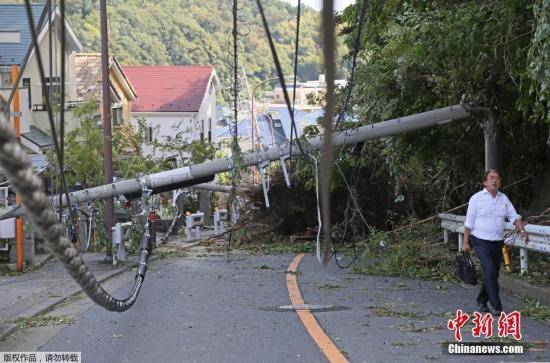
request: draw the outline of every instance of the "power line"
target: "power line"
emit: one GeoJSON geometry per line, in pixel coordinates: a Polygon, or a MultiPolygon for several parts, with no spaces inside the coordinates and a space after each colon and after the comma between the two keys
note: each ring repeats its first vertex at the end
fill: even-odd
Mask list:
{"type": "MultiPolygon", "coordinates": [[[[36,55],[39,72],[42,84],[46,84],[44,68],[38,41],[37,29],[35,28],[32,10],[32,5],[30,4],[30,0],[25,0],[25,4],[29,25],[31,32],[32,42],[36,55]]],[[[52,134],[54,147],[59,165],[63,164],[62,163],[60,149],[57,137],[53,113],[51,105],[52,105],[48,92],[43,92],[43,97],[52,134]]],[[[61,180],[65,189],[65,194],[67,205],[71,214],[74,218],[74,212],[71,205],[65,177],[63,170],[60,170],[60,174],[61,180]]]]}
{"type": "MultiPolygon", "coordinates": [[[[293,91],[292,114],[296,113],[295,112],[296,90],[297,82],[297,70],[298,66],[299,46],[300,25],[301,11],[301,0],[298,0],[297,8],[296,25],[295,47],[294,58],[293,91]]],[[[296,131],[296,127],[291,126],[289,156],[292,157],[292,151],[293,131],[296,131]]],[[[298,136],[296,132],[296,137],[298,140],[298,136]]]]}
{"type": "Polygon", "coordinates": [[[364,25],[366,17],[366,12],[368,4],[368,0],[364,0],[363,2],[358,20],[358,27],[353,49],[352,54],[351,71],[350,69],[349,78],[346,86],[347,92],[346,97],[341,111],[340,112],[337,120],[335,125],[335,129],[338,129],[341,122],[345,114],[347,113],[351,97],[352,91],[355,85],[356,70],[357,62],[357,57],[359,52],[361,41],[363,25],[364,25]]]}
{"type": "MultiPolygon", "coordinates": [[[[41,181],[38,176],[33,174],[31,166],[26,160],[26,155],[9,130],[2,130],[1,134],[4,138],[0,140],[3,144],[13,144],[8,148],[4,148],[12,159],[11,163],[5,164],[6,173],[16,180],[19,192],[24,196],[25,203],[33,221],[49,244],[53,253],[93,301],[102,306],[108,310],[121,312],[130,308],[136,300],[146,274],[148,257],[151,253],[149,229],[149,221],[146,217],[143,237],[140,248],[139,265],[132,290],[127,299],[119,299],[115,298],[104,290],[91,273],[74,247],[64,234],[64,230],[57,221],[57,215],[50,209],[47,197],[40,189],[41,181]]],[[[44,69],[31,7],[30,0],[25,0],[26,9],[41,80],[44,85],[45,79],[44,69]]],[[[53,114],[49,95],[46,91],[43,95],[53,136],[55,149],[59,165],[63,165],[62,156],[55,131],[53,114]]],[[[145,188],[145,181],[141,179],[142,191],[142,203],[145,215],[148,215],[148,206],[147,199],[151,191],[145,188]]],[[[72,213],[71,205],[65,179],[64,171],[61,167],[60,174],[65,189],[66,199],[69,209],[72,213]]],[[[8,127],[0,121],[0,127],[4,128],[8,127]]],[[[64,35],[61,41],[66,42],[64,35]]],[[[64,114],[64,106],[60,112],[64,114]]],[[[60,26],[65,27],[64,22],[60,26]]],[[[62,58],[66,55],[61,53],[62,58]]],[[[63,3],[63,13],[65,8],[63,3]]]]}
{"type": "MultiPolygon", "coordinates": [[[[285,101],[291,120],[291,127],[297,136],[297,131],[296,127],[294,114],[293,109],[291,105],[290,100],[287,89],[285,79],[279,59],[275,45],[269,27],[261,1],[257,0],[257,4],[260,12],[264,29],[268,38],[269,43],[274,63],[275,63],[278,78],[282,88],[285,101]]],[[[307,159],[307,156],[304,151],[300,141],[297,137],[296,141],[299,149],[303,157],[307,159]]],[[[291,132],[292,135],[292,129],[291,132]]]]}

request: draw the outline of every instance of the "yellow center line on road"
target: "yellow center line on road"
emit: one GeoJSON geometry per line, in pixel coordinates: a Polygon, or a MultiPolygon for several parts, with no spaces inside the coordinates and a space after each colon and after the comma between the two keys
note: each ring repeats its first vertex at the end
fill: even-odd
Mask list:
{"type": "MultiPolygon", "coordinates": [[[[348,360],[331,339],[324,331],[310,310],[296,310],[296,311],[306,330],[327,358],[329,362],[333,363],[340,362],[348,362],[348,360]]],[[[304,302],[299,287],[296,274],[298,266],[304,256],[303,253],[296,256],[289,266],[286,276],[287,286],[290,299],[293,305],[304,304],[304,302]]]]}

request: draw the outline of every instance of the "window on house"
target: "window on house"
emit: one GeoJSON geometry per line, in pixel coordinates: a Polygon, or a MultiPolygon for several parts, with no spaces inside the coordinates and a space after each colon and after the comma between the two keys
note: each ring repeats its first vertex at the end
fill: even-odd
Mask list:
{"type": "Polygon", "coordinates": [[[115,125],[121,125],[123,121],[123,107],[121,106],[115,106],[117,107],[113,107],[111,115],[112,124],[115,125]]]}
{"type": "Polygon", "coordinates": [[[212,141],[212,118],[209,118],[209,123],[208,138],[208,142],[211,143],[212,141]]]}
{"type": "Polygon", "coordinates": [[[21,42],[21,38],[20,31],[19,31],[0,30],[0,43],[19,43],[21,42]]]}
{"type": "Polygon", "coordinates": [[[153,127],[149,126],[148,125],[145,129],[145,142],[148,143],[152,143],[153,141],[153,127]]]}
{"type": "Polygon", "coordinates": [[[201,141],[204,141],[204,120],[205,119],[201,120],[200,138],[201,141]]]}
{"type": "Polygon", "coordinates": [[[50,99],[50,103],[53,105],[59,104],[60,100],[60,94],[61,88],[60,81],[60,77],[46,77],[46,82],[43,86],[43,97],[44,101],[46,93],[50,99]]]}
{"type": "Polygon", "coordinates": [[[22,81],[23,86],[26,87],[27,87],[28,93],[28,108],[31,109],[32,107],[32,98],[31,87],[31,83],[30,78],[23,78],[22,81]]]}

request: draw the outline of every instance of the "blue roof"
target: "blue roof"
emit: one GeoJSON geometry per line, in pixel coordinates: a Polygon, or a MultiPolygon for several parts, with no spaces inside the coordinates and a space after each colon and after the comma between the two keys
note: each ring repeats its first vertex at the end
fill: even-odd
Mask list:
{"type": "MultiPolygon", "coordinates": [[[[0,42],[0,64],[4,65],[21,64],[24,57],[32,42],[32,38],[28,22],[25,5],[23,4],[0,4],[0,31],[20,31],[20,43],[12,43],[0,42]]],[[[32,4],[32,8],[35,25],[37,24],[45,4],[32,4]]]]}
{"type": "MultiPolygon", "coordinates": [[[[269,108],[268,112],[271,116],[271,118],[266,115],[257,115],[257,121],[261,140],[264,145],[271,145],[274,143],[279,144],[289,139],[291,127],[291,122],[290,115],[286,107],[279,107],[275,108],[269,108]],[[282,123],[279,127],[278,122],[282,123]]],[[[323,115],[323,110],[315,110],[311,112],[296,110],[295,119],[298,135],[301,135],[302,126],[313,125],[317,124],[317,119],[323,115]]],[[[251,119],[247,118],[239,122],[237,128],[239,137],[246,139],[251,137],[251,119]]],[[[229,127],[224,127],[217,130],[216,134],[217,138],[226,138],[231,137],[229,127]]]]}

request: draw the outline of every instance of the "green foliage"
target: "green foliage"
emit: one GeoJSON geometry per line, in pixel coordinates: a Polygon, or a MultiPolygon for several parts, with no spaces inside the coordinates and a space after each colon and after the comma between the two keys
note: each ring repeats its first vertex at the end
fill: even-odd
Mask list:
{"type": "MultiPolygon", "coordinates": [[[[538,0],[533,5],[533,10],[535,23],[534,28],[534,32],[528,56],[532,81],[528,90],[529,93],[534,95],[534,102],[538,111],[546,110],[546,121],[550,123],[550,118],[548,114],[550,107],[550,0],[538,0]]],[[[541,117],[545,117],[544,113],[541,117]]]]}
{"type": "MultiPolygon", "coordinates": [[[[230,72],[232,17],[230,2],[211,0],[170,0],[156,1],[129,0],[125,1],[109,1],[108,6],[110,46],[111,52],[124,64],[211,64],[215,66],[222,80],[229,79],[230,72]]],[[[265,79],[276,74],[255,1],[241,3],[239,14],[241,61],[248,75],[253,79],[265,79]]],[[[271,0],[262,2],[286,73],[291,74],[294,50],[295,24],[295,7],[281,1],[271,0]]],[[[307,80],[316,79],[321,70],[321,38],[319,28],[319,13],[308,8],[303,10],[301,21],[301,40],[299,76],[307,80]]],[[[70,22],[87,51],[100,51],[100,40],[98,2],[94,0],[80,0],[67,3],[70,22]]]]}
{"type": "Polygon", "coordinates": [[[537,301],[525,299],[526,305],[521,311],[522,316],[529,317],[533,319],[550,321],[550,306],[545,305],[541,304],[537,301]]]}
{"type": "MultiPolygon", "coordinates": [[[[541,175],[548,148],[546,144],[550,124],[547,104],[548,56],[548,1],[509,0],[505,1],[447,1],[411,2],[374,0],[370,2],[359,55],[356,87],[352,100],[353,109],[364,124],[411,114],[458,103],[465,100],[478,106],[498,108],[502,133],[502,150],[505,181],[509,183],[527,176],[536,177],[541,175]]],[[[377,168],[392,177],[397,207],[401,203],[407,212],[426,215],[461,204],[479,187],[484,164],[483,155],[483,131],[487,118],[487,113],[478,113],[470,121],[414,132],[385,140],[378,153],[387,159],[377,168]]],[[[341,19],[346,44],[350,47],[356,37],[357,5],[346,9],[341,19]]],[[[533,198],[533,190],[528,184],[521,184],[510,191],[513,200],[520,200],[519,209],[527,209],[533,198]]]]}
{"type": "Polygon", "coordinates": [[[194,140],[190,141],[190,133],[192,130],[185,128],[183,122],[181,122],[172,126],[172,135],[165,135],[162,140],[154,140],[153,145],[155,152],[158,151],[166,155],[171,155],[176,154],[182,166],[186,166],[201,163],[207,160],[212,160],[216,158],[216,155],[219,150],[218,145],[208,142],[205,140],[194,140]]]}
{"type": "MultiPolygon", "coordinates": [[[[92,100],[75,109],[74,113],[78,126],[67,134],[65,144],[64,159],[67,182],[69,187],[79,182],[89,187],[104,184],[103,147],[103,129],[99,126],[95,117],[97,110],[97,102],[92,100]]],[[[140,145],[144,137],[142,126],[135,130],[131,125],[127,124],[112,129],[113,171],[123,177],[134,177],[143,172],[156,172],[163,166],[141,156],[140,145]]],[[[57,159],[50,155],[52,161],[55,166],[57,159]]]]}
{"type": "Polygon", "coordinates": [[[78,122],[78,127],[67,134],[65,144],[64,161],[67,172],[66,176],[68,185],[74,185],[77,181],[88,186],[96,186],[104,183],[103,166],[103,134],[102,129],[98,127],[97,122],[94,118],[95,113],[97,109],[97,105],[95,101],[90,101],[75,109],[74,114],[78,122]]]}
{"type": "MultiPolygon", "coordinates": [[[[406,228],[398,232],[383,232],[379,231],[372,233],[366,241],[364,251],[353,268],[357,272],[390,276],[397,276],[430,280],[457,281],[454,272],[453,262],[447,246],[437,245],[440,233],[439,226],[428,223],[423,223],[410,228],[406,228]]],[[[414,223],[414,219],[409,221],[414,223]]]]}

